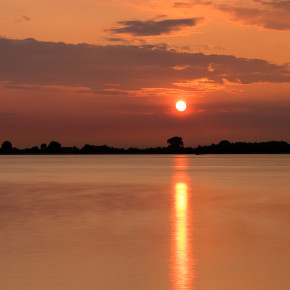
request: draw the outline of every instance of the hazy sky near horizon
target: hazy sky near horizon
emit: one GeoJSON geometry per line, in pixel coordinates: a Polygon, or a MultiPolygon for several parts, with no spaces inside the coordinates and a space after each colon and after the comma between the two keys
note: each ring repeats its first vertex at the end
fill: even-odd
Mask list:
{"type": "Polygon", "coordinates": [[[165,146],[168,138],[177,135],[183,137],[186,146],[215,143],[223,139],[234,141],[247,141],[290,140],[290,0],[247,0],[217,1],[203,0],[55,0],[45,1],[25,0],[3,0],[0,6],[0,102],[0,128],[2,141],[9,140],[17,147],[31,146],[56,140],[66,146],[89,144],[119,146],[165,146]],[[175,111],[175,102],[181,99],[187,102],[188,110],[183,113],[175,111]]]}

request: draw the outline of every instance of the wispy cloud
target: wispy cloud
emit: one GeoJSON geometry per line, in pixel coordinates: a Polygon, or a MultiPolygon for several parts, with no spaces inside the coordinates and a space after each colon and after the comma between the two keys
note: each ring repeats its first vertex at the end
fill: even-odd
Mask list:
{"type": "Polygon", "coordinates": [[[32,19],[30,17],[23,15],[19,16],[15,21],[17,23],[30,21],[32,19]]]}
{"type": "Polygon", "coordinates": [[[246,25],[253,25],[273,30],[286,31],[290,31],[290,1],[271,1],[253,0],[252,5],[243,6],[231,5],[225,4],[217,6],[219,10],[229,13],[234,21],[239,21],[246,25]]]}
{"type": "Polygon", "coordinates": [[[160,21],[154,20],[147,20],[143,21],[139,20],[124,21],[120,21],[116,23],[117,27],[113,28],[106,29],[105,31],[116,34],[128,34],[134,36],[158,36],[171,33],[176,31],[180,31],[183,28],[196,26],[204,18],[185,18],[183,19],[172,19],[158,20],[160,21]]]}
{"type": "Polygon", "coordinates": [[[191,67],[189,66],[191,65],[176,65],[172,67],[173,69],[178,70],[184,70],[191,67]]]}
{"type": "Polygon", "coordinates": [[[218,91],[226,91],[234,93],[239,92],[243,91],[239,88],[236,87],[242,84],[238,83],[240,82],[232,83],[225,80],[224,79],[223,83],[218,83],[214,81],[207,78],[200,78],[202,79],[188,80],[190,81],[180,82],[174,83],[176,86],[184,88],[190,88],[195,91],[204,92],[206,93],[218,91]]]}
{"type": "Polygon", "coordinates": [[[263,0],[256,0],[234,1],[235,0],[227,1],[221,1],[193,0],[191,1],[185,1],[175,2],[172,6],[176,8],[193,9],[198,5],[209,6],[213,8],[224,12],[230,15],[231,20],[243,23],[244,25],[248,25],[260,27],[266,29],[282,31],[290,31],[290,1],[288,0],[267,1],[263,0]]]}
{"type": "Polygon", "coordinates": [[[210,5],[214,2],[210,1],[196,0],[191,0],[193,1],[185,2],[186,1],[179,2],[175,2],[173,5],[173,7],[178,8],[191,8],[197,5],[210,5]]]}

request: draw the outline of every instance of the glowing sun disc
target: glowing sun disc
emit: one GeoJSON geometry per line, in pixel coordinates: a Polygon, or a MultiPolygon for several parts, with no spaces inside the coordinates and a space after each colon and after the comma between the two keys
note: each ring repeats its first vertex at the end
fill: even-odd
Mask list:
{"type": "Polygon", "coordinates": [[[178,101],[176,104],[176,109],[179,111],[184,111],[186,108],[186,103],[183,101],[178,101]]]}

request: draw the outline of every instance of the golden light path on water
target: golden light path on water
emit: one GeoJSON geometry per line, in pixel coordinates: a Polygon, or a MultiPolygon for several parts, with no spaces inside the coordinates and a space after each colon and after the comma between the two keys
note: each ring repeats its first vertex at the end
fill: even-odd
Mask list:
{"type": "Polygon", "coordinates": [[[193,264],[194,264],[192,252],[192,235],[191,218],[189,202],[189,190],[187,170],[188,169],[187,160],[188,157],[176,157],[174,161],[174,166],[175,172],[173,178],[173,198],[171,215],[172,225],[172,230],[171,247],[172,251],[171,264],[171,271],[173,287],[172,290],[192,290],[193,288],[194,273],[193,264]]]}

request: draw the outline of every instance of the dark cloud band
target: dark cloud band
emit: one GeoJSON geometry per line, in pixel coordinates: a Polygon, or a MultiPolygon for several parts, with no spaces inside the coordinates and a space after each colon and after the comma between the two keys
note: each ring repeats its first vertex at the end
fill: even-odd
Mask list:
{"type": "Polygon", "coordinates": [[[106,46],[83,44],[71,44],[47,42],[41,42],[33,39],[15,40],[0,38],[0,82],[8,82],[16,84],[53,85],[88,87],[95,90],[108,89],[107,84],[120,84],[120,89],[133,90],[149,87],[153,88],[160,87],[167,88],[172,87],[173,83],[184,82],[196,79],[206,78],[220,84],[225,80],[245,84],[260,82],[290,82],[290,73],[288,65],[276,65],[260,59],[239,58],[228,55],[206,55],[202,53],[190,53],[168,50],[153,46],[110,45],[106,46]],[[177,67],[187,67],[181,70],[173,69],[177,67]]]}

